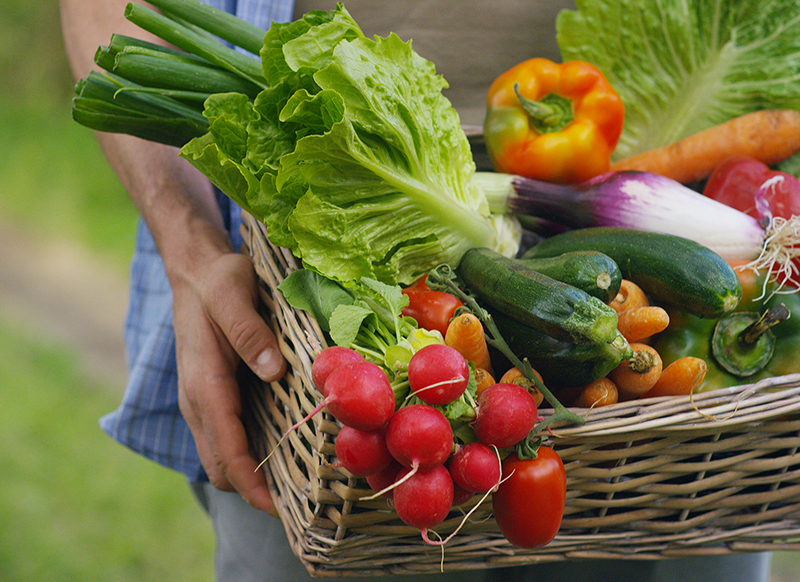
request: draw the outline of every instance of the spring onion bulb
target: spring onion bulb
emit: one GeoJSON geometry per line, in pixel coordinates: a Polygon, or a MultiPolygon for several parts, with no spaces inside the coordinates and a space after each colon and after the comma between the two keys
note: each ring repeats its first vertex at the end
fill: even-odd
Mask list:
{"type": "Polygon", "coordinates": [[[524,225],[527,218],[554,222],[568,228],[580,228],[596,226],[614,226],[676,235],[691,239],[713,250],[725,259],[747,260],[761,268],[780,269],[800,255],[800,215],[788,220],[774,219],[762,222],[740,211],[705,196],[674,180],[657,174],[634,171],[618,171],[604,174],[577,185],[562,185],[506,174],[480,173],[480,181],[489,198],[493,212],[514,214],[524,225]]]}

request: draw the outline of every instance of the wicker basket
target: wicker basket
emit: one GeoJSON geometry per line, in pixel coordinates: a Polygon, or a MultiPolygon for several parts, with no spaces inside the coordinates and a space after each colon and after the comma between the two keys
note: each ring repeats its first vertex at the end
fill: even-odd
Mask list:
{"type": "MultiPolygon", "coordinates": [[[[546,548],[520,551],[505,541],[491,518],[491,503],[485,500],[443,550],[424,544],[418,531],[402,523],[385,500],[359,501],[371,492],[365,482],[332,467],[337,423],[324,411],[292,433],[271,456],[266,466],[268,480],[293,549],[313,576],[424,573],[479,568],[571,559],[608,558],[659,559],[669,557],[800,548],[800,373],[760,382],[686,397],[659,398],[618,404],[586,412],[586,425],[558,428],[552,444],[563,459],[567,474],[567,505],[560,533],[546,548]]],[[[284,380],[266,386],[250,378],[245,384],[247,423],[256,453],[264,456],[275,447],[284,431],[311,411],[320,397],[309,377],[314,351],[325,341],[314,319],[289,307],[276,288],[285,275],[298,267],[293,255],[267,241],[263,225],[246,215],[243,230],[245,242],[262,283],[263,300],[290,367],[284,380]]],[[[478,497],[458,508],[436,530],[442,537],[455,530],[478,497]]]]}

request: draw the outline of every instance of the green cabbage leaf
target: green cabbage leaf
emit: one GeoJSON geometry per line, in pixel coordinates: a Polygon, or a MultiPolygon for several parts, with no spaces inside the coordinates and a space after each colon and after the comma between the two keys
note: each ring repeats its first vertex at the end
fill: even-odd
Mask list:
{"type": "Polygon", "coordinates": [[[617,159],[671,143],[683,137],[740,115],[762,109],[779,108],[800,109],[800,3],[793,0],[576,0],[576,10],[561,11],[556,21],[557,39],[564,60],[585,60],[598,66],[621,95],[626,107],[626,118],[623,133],[614,155],[617,159]]]}

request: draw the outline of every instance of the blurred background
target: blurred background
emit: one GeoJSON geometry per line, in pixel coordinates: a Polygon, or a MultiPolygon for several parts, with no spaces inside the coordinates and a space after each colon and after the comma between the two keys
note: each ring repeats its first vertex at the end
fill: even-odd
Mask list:
{"type": "MultiPolygon", "coordinates": [[[[116,406],[124,388],[124,364],[121,332],[126,301],[127,268],[132,250],[136,211],[104,161],[91,132],[71,121],[70,106],[73,84],[62,47],[57,0],[4,0],[0,5],[0,137],[0,525],[0,580],[11,582],[69,581],[142,582],[172,580],[211,581],[213,542],[210,524],[179,476],[120,447],[101,432],[96,420],[116,406]]],[[[774,556],[773,582],[800,581],[800,555],[786,552],[774,556]]]]}
{"type": "Polygon", "coordinates": [[[74,581],[87,582],[212,581],[213,539],[210,524],[180,476],[138,456],[113,442],[99,428],[97,419],[117,406],[124,388],[124,360],[121,333],[127,294],[128,264],[132,250],[136,212],[115,177],[107,167],[91,132],[71,121],[70,110],[73,83],[63,51],[57,0],[4,0],[0,4],[0,180],[0,525],[0,580],[7,582],[74,581]]]}

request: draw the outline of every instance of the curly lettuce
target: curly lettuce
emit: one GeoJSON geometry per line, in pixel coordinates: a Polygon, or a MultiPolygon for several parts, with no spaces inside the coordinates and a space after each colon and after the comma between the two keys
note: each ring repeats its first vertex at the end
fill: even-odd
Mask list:
{"type": "Polygon", "coordinates": [[[518,233],[512,221],[491,215],[485,195],[478,184],[470,146],[455,110],[441,92],[447,85],[432,64],[393,34],[385,38],[366,38],[342,5],[329,12],[314,11],[296,22],[273,25],[267,33],[261,54],[264,76],[270,86],[252,101],[237,93],[216,94],[208,99],[204,114],[211,124],[208,133],[182,147],[182,154],[225,193],[266,224],[270,239],[302,260],[304,266],[343,283],[356,282],[365,277],[391,284],[408,283],[443,262],[455,265],[470,247],[489,247],[509,254],[515,252],[518,233]]]}
{"type": "Polygon", "coordinates": [[[683,137],[740,115],[760,109],[777,108],[800,109],[800,2],[789,0],[577,0],[575,11],[562,11],[557,18],[557,40],[564,60],[580,59],[591,62],[601,69],[621,95],[626,107],[626,122],[614,157],[620,158],[671,143],[683,137]]]}

